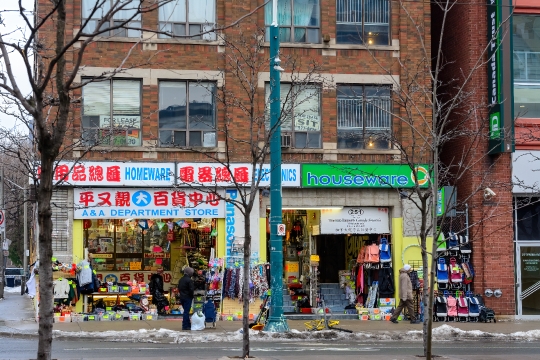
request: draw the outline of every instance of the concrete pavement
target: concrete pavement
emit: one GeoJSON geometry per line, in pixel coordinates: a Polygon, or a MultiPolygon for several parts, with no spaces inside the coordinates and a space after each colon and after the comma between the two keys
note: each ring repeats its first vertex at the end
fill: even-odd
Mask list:
{"type": "MultiPolygon", "coordinates": [[[[38,325],[35,319],[32,300],[26,295],[21,296],[19,292],[6,291],[4,300],[0,300],[0,335],[21,336],[19,335],[37,336],[38,325]]],[[[165,319],[167,320],[139,321],[95,321],[60,323],[55,323],[53,329],[61,331],[64,337],[71,333],[76,337],[78,332],[82,336],[88,333],[92,334],[107,331],[119,331],[160,329],[181,332],[181,319],[165,319]]],[[[446,325],[466,331],[478,330],[486,333],[509,334],[534,330],[540,330],[540,321],[500,320],[496,323],[438,322],[434,323],[434,329],[446,325]]],[[[355,333],[378,334],[404,334],[409,331],[414,330],[422,331],[422,324],[413,325],[408,322],[402,322],[395,324],[385,321],[340,320],[339,327],[350,330],[355,333]]],[[[215,328],[211,328],[212,324],[208,324],[206,330],[187,332],[196,335],[235,332],[242,328],[242,323],[238,321],[218,321],[215,328]]],[[[305,320],[288,320],[289,327],[293,330],[305,331],[305,320]]]]}

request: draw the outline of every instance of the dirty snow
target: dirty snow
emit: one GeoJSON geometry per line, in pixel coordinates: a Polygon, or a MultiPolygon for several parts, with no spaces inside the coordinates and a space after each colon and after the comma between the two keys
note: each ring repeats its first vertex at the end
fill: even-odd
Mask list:
{"type": "MultiPolygon", "coordinates": [[[[150,330],[143,329],[139,330],[114,331],[92,332],[67,332],[55,330],[53,335],[57,338],[97,338],[109,341],[126,342],[143,342],[194,343],[217,342],[238,342],[242,340],[242,331],[209,333],[204,331],[176,331],[164,329],[154,329],[150,330]]],[[[363,332],[349,333],[328,330],[313,332],[292,330],[287,333],[273,333],[261,331],[252,331],[249,338],[253,341],[271,341],[327,340],[383,341],[403,340],[422,341],[422,331],[418,330],[405,332],[397,331],[363,332]]],[[[489,339],[507,341],[540,341],[540,330],[534,330],[507,334],[474,330],[464,330],[445,324],[433,330],[433,340],[438,341],[472,340],[489,339]]]]}

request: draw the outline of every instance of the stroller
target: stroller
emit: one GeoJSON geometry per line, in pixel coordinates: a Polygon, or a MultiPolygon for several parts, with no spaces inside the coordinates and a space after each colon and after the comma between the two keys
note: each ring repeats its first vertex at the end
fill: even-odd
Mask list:
{"type": "Polygon", "coordinates": [[[216,328],[217,312],[214,302],[210,299],[203,304],[202,311],[205,317],[205,329],[207,323],[213,323],[213,328],[216,328]]]}
{"type": "Polygon", "coordinates": [[[485,306],[482,296],[479,294],[477,294],[473,297],[477,299],[479,305],[480,313],[478,319],[478,321],[483,322],[491,322],[492,319],[495,324],[496,322],[495,314],[494,310],[485,306]]]}
{"type": "Polygon", "coordinates": [[[447,303],[447,299],[443,296],[437,296],[434,303],[434,321],[446,321],[447,315],[448,317],[447,303]]]}

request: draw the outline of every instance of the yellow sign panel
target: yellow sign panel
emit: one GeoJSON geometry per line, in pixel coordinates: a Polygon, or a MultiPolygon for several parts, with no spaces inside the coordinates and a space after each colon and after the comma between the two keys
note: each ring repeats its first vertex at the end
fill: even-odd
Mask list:
{"type": "Polygon", "coordinates": [[[130,270],[141,270],[141,264],[143,263],[139,262],[130,262],[129,264],[130,270]]]}
{"type": "Polygon", "coordinates": [[[319,262],[320,260],[319,255],[311,255],[310,257],[310,261],[313,262],[319,262]]]}
{"type": "Polygon", "coordinates": [[[90,253],[89,256],[91,258],[102,258],[106,259],[109,258],[113,258],[113,254],[106,254],[94,253],[90,253]]]}

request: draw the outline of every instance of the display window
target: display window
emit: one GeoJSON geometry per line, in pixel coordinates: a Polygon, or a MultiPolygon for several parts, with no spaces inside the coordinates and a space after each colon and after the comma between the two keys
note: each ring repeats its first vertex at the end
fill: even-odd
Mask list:
{"type": "Polygon", "coordinates": [[[146,221],[152,224],[146,229],[141,228],[135,220],[112,219],[100,219],[96,220],[85,220],[84,238],[86,246],[93,261],[96,270],[117,270],[121,271],[130,270],[153,270],[160,266],[165,270],[170,270],[170,247],[167,240],[168,226],[162,226],[160,221],[146,221]]]}

